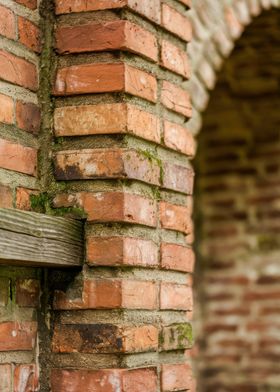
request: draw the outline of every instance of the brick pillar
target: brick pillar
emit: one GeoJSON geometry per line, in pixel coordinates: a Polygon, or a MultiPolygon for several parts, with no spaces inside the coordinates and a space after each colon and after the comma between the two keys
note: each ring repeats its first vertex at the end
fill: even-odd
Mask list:
{"type": "Polygon", "coordinates": [[[191,221],[193,174],[189,159],[194,155],[194,139],[185,125],[192,112],[189,96],[184,87],[190,73],[185,46],[192,36],[188,15],[189,0],[174,1],[146,0],[88,1],[56,0],[57,25],[55,35],[57,66],[53,88],[55,100],[54,125],[56,141],[54,155],[55,178],[66,190],[57,194],[53,201],[54,208],[78,208],[86,213],[86,258],[84,267],[66,291],[56,291],[54,301],[56,317],[52,346],[55,365],[51,377],[52,392],[106,391],[143,392],[194,390],[195,386],[189,361],[189,350],[192,344],[192,331],[190,322],[192,313],[192,276],[194,257],[192,249],[192,225],[191,221]]]}

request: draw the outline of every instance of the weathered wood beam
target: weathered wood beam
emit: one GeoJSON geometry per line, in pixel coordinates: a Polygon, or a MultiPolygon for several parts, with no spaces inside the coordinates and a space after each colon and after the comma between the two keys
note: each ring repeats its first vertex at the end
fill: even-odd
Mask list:
{"type": "Polygon", "coordinates": [[[11,209],[0,208],[0,264],[13,265],[63,267],[70,267],[81,266],[83,262],[84,247],[83,222],[60,217],[48,216],[48,215],[11,209]]]}

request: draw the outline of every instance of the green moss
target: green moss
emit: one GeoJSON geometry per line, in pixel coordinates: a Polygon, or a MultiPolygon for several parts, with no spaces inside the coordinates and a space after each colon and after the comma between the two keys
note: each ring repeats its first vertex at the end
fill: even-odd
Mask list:
{"type": "Polygon", "coordinates": [[[190,347],[193,343],[193,335],[192,328],[191,324],[187,323],[183,323],[185,324],[181,324],[177,325],[176,330],[178,338],[178,347],[183,349],[186,345],[186,340],[188,341],[188,345],[190,345],[190,347]]]}

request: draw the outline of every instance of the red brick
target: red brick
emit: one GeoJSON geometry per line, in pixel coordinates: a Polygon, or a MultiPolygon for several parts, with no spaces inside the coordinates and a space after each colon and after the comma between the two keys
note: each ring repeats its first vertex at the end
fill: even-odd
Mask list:
{"type": "Polygon", "coordinates": [[[175,310],[180,310],[191,311],[193,306],[192,288],[186,285],[182,285],[170,283],[161,283],[160,294],[160,308],[164,310],[172,309],[175,310]]]}
{"type": "Polygon", "coordinates": [[[130,133],[145,139],[160,143],[160,126],[159,119],[154,115],[144,111],[133,105],[121,103],[105,104],[78,106],[61,107],[56,109],[54,119],[56,136],[76,136],[102,134],[115,134],[130,133]]]}
{"type": "Polygon", "coordinates": [[[34,176],[36,175],[37,159],[37,151],[33,148],[22,146],[23,145],[13,143],[3,139],[0,139],[0,167],[2,168],[19,172],[34,176]]]}
{"type": "Polygon", "coordinates": [[[26,322],[4,322],[0,324],[0,351],[14,351],[25,350],[23,351],[31,350],[35,347],[37,330],[37,322],[30,322],[24,321],[26,322]]]}
{"type": "Polygon", "coordinates": [[[119,265],[136,266],[146,266],[153,267],[158,265],[158,251],[157,246],[154,242],[137,238],[125,237],[97,237],[89,236],[87,239],[87,262],[92,265],[115,266],[119,265]]]}
{"type": "Polygon", "coordinates": [[[195,143],[194,138],[190,131],[186,128],[178,124],[167,121],[164,121],[164,142],[166,146],[172,149],[179,151],[188,156],[194,157],[195,152],[195,143]]]}
{"type": "Polygon", "coordinates": [[[10,288],[10,281],[8,278],[0,277],[0,306],[3,307],[7,306],[9,300],[10,288]]]}
{"type": "Polygon", "coordinates": [[[162,391],[167,392],[183,390],[193,390],[193,384],[194,384],[191,367],[187,364],[163,364],[162,367],[161,379],[162,385],[162,391]]]}
{"type": "Polygon", "coordinates": [[[0,208],[12,208],[13,206],[13,196],[12,191],[10,187],[6,186],[0,184],[0,208]]]}
{"type": "Polygon", "coordinates": [[[194,174],[193,170],[186,167],[180,165],[176,165],[169,163],[164,163],[163,168],[163,187],[169,189],[191,195],[193,192],[194,178],[194,174]]]}
{"type": "Polygon", "coordinates": [[[119,50],[123,50],[139,54],[156,61],[158,56],[157,49],[157,41],[153,34],[139,26],[128,21],[120,20],[101,23],[95,23],[73,26],[64,26],[58,27],[56,34],[56,46],[59,53],[77,53],[97,51],[119,50]]]}
{"type": "Polygon", "coordinates": [[[164,67],[178,74],[184,76],[187,80],[190,76],[190,71],[188,62],[188,58],[186,52],[182,50],[170,42],[163,39],[161,49],[161,62],[164,67]]]}
{"type": "Polygon", "coordinates": [[[24,307],[36,307],[39,305],[40,289],[40,285],[38,280],[32,279],[18,279],[16,282],[16,302],[19,306],[24,307]]]}
{"type": "Polygon", "coordinates": [[[193,272],[195,258],[193,250],[191,248],[183,246],[170,243],[161,243],[161,264],[162,268],[187,272],[193,272]]]}
{"type": "Polygon", "coordinates": [[[187,42],[191,40],[192,36],[192,31],[191,24],[188,18],[180,13],[176,10],[168,5],[164,3],[162,6],[162,26],[169,31],[182,39],[187,42]]]}
{"type": "Polygon", "coordinates": [[[135,223],[150,226],[156,226],[156,202],[153,200],[145,197],[132,194],[118,192],[98,193],[94,193],[80,192],[82,193],[70,194],[58,194],[54,200],[54,205],[56,208],[63,207],[77,206],[83,208],[87,214],[87,218],[89,222],[118,222],[135,223]]]}
{"type": "Polygon", "coordinates": [[[15,16],[13,12],[9,9],[1,5],[0,6],[0,35],[2,35],[6,37],[11,39],[15,39],[16,37],[16,33],[15,16]]]}
{"type": "Polygon", "coordinates": [[[12,98],[8,96],[1,94],[0,95],[0,122],[11,124],[14,122],[14,103],[12,98]]]}
{"type": "Polygon", "coordinates": [[[18,24],[19,42],[20,42],[27,47],[33,51],[37,53],[41,53],[41,46],[40,31],[38,27],[27,19],[20,16],[18,18],[18,24]]]}
{"type": "Polygon", "coordinates": [[[92,370],[70,370],[52,369],[51,382],[52,392],[79,392],[83,391],[108,392],[157,392],[157,373],[155,368],[148,368],[146,369],[134,369],[136,370],[120,369],[92,370]]]}
{"type": "Polygon", "coordinates": [[[150,325],[135,327],[126,326],[124,327],[106,323],[108,324],[56,324],[53,337],[52,346],[53,352],[68,353],[78,352],[81,353],[128,353],[154,351],[158,348],[158,331],[156,327],[150,325]]]}
{"type": "Polygon", "coordinates": [[[14,374],[14,392],[33,392],[37,391],[39,386],[38,369],[35,364],[32,364],[28,365],[19,365],[15,367],[14,374]]]}
{"type": "Polygon", "coordinates": [[[127,6],[136,12],[157,23],[161,22],[160,21],[160,0],[141,0],[141,2],[134,0],[56,0],[56,12],[57,14],[73,12],[80,12],[93,11],[107,9],[121,8],[127,6]]]}
{"type": "Polygon", "coordinates": [[[16,2],[25,6],[33,10],[35,10],[37,7],[37,0],[15,0],[16,2]]]}
{"type": "Polygon", "coordinates": [[[157,308],[158,303],[157,299],[158,295],[158,290],[154,282],[138,281],[103,280],[86,280],[84,283],[82,298],[73,298],[61,291],[55,292],[54,308],[67,310],[76,309],[113,309],[117,308],[140,309],[147,309],[151,310],[157,308]]]}
{"type": "Polygon", "coordinates": [[[40,192],[36,190],[19,187],[18,187],[16,191],[16,208],[23,210],[30,211],[31,211],[31,203],[30,196],[33,195],[38,195],[39,193],[40,192]]]}
{"type": "Polygon", "coordinates": [[[12,369],[10,364],[1,364],[0,366],[0,370],[1,388],[1,392],[11,392],[12,384],[12,369]]]}
{"type": "Polygon", "coordinates": [[[134,150],[110,149],[90,149],[86,150],[70,150],[58,152],[55,157],[55,175],[58,180],[70,180],[103,178],[106,179],[132,179],[158,185],[160,177],[160,169],[156,161],[149,160],[149,158],[134,150]]]}
{"type": "Polygon", "coordinates": [[[40,129],[41,119],[41,115],[39,107],[37,105],[20,101],[17,101],[16,106],[16,119],[18,127],[27,131],[33,134],[38,134],[38,133],[40,129]]]}
{"type": "Polygon", "coordinates": [[[27,61],[12,54],[4,51],[0,49],[0,78],[2,79],[20,86],[25,87],[31,90],[36,91],[38,87],[38,83],[36,66],[27,61]]]}
{"type": "Polygon", "coordinates": [[[165,202],[160,202],[160,218],[161,226],[166,229],[175,230],[183,232],[189,234],[191,230],[191,226],[190,211],[189,207],[176,205],[165,202]]]}
{"type": "Polygon", "coordinates": [[[161,97],[161,103],[167,108],[178,113],[182,114],[187,117],[191,117],[192,111],[189,94],[183,89],[167,81],[163,81],[161,97]]]}
{"type": "Polygon", "coordinates": [[[72,95],[92,93],[119,92],[123,91],[130,94],[135,95],[153,102],[156,102],[157,96],[157,82],[154,76],[153,76],[148,73],[128,65],[120,63],[114,64],[86,64],[67,67],[58,70],[55,83],[54,94],[59,96],[68,95],[72,95]]]}

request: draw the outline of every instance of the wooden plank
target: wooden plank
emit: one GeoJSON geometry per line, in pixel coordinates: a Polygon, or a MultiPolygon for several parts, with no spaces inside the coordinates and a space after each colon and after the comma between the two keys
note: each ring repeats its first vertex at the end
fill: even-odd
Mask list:
{"type": "Polygon", "coordinates": [[[0,264],[37,266],[68,267],[81,266],[83,262],[83,251],[84,245],[83,224],[82,222],[69,219],[41,214],[10,209],[4,209],[0,208],[0,264]]]}

